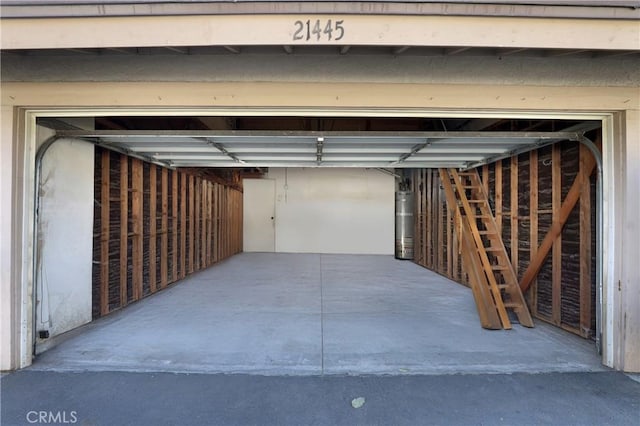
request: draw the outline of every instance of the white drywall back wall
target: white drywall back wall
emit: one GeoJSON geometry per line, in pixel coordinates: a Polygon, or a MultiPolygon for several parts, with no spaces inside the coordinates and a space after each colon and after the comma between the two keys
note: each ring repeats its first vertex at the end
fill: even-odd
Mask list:
{"type": "Polygon", "coordinates": [[[338,168],[301,168],[281,169],[275,168],[269,170],[267,178],[276,180],[276,213],[275,220],[276,252],[366,254],[393,254],[394,244],[394,201],[395,181],[393,177],[372,169],[338,168]]]}
{"type": "Polygon", "coordinates": [[[42,167],[42,180],[40,208],[40,252],[37,313],[36,330],[49,330],[52,337],[87,323],[92,320],[92,274],[94,183],[94,148],[92,144],[75,140],[59,140],[52,145],[44,156],[42,167]]]}

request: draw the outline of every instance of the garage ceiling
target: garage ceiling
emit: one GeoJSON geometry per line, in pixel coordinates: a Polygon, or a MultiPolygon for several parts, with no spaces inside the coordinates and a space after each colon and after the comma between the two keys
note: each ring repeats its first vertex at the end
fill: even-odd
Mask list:
{"type": "Polygon", "coordinates": [[[582,133],[570,132],[334,132],[260,131],[58,131],[57,136],[88,139],[99,145],[171,167],[354,167],[377,168],[466,168],[494,161],[563,140],[578,141],[582,133]]]}

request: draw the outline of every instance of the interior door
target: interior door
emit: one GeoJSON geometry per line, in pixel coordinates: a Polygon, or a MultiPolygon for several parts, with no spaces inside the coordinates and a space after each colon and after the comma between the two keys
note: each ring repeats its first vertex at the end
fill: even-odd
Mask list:
{"type": "Polygon", "coordinates": [[[243,250],[246,252],[275,252],[275,180],[271,179],[244,179],[243,184],[244,193],[243,212],[243,250]]]}

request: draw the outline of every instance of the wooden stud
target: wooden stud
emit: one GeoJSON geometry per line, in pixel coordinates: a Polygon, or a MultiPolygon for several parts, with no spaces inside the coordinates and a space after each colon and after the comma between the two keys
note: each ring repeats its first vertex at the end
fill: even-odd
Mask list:
{"type": "Polygon", "coordinates": [[[446,262],[447,268],[446,275],[451,279],[453,279],[452,258],[453,258],[452,245],[453,240],[452,235],[452,230],[453,228],[452,223],[452,219],[451,210],[448,208],[446,208],[446,201],[445,199],[446,217],[446,248],[446,262]]]}
{"type": "Polygon", "coordinates": [[[452,230],[454,234],[452,240],[452,246],[451,250],[452,254],[452,264],[453,274],[452,276],[454,280],[461,282],[462,278],[460,275],[460,271],[459,260],[461,253],[461,249],[458,244],[459,240],[458,232],[457,224],[458,226],[458,219],[454,213],[452,216],[452,230]]]}
{"type": "Polygon", "coordinates": [[[131,213],[132,225],[132,278],[133,300],[139,300],[143,294],[143,201],[142,197],[143,193],[143,166],[142,161],[134,158],[132,161],[132,209],[131,213]]]}
{"type": "Polygon", "coordinates": [[[224,259],[223,247],[222,242],[223,244],[222,223],[222,211],[223,204],[222,189],[222,185],[218,184],[217,187],[218,206],[217,207],[217,230],[218,236],[217,240],[218,260],[220,261],[224,259]]]}
{"type": "Polygon", "coordinates": [[[201,229],[201,205],[202,199],[200,190],[202,181],[200,177],[194,177],[194,207],[195,211],[191,214],[194,219],[194,240],[192,244],[193,248],[193,252],[192,261],[194,270],[198,270],[201,268],[200,261],[200,245],[201,237],[200,239],[201,229]]]}
{"type": "Polygon", "coordinates": [[[433,268],[432,255],[431,257],[432,249],[431,228],[433,221],[433,200],[432,196],[433,192],[433,174],[430,168],[427,172],[427,214],[425,218],[427,232],[425,244],[425,265],[429,268],[433,268]]]}
{"type": "Polygon", "coordinates": [[[226,214],[225,219],[225,225],[226,231],[225,233],[226,237],[225,241],[226,245],[226,257],[229,257],[231,252],[231,247],[229,243],[230,238],[230,234],[231,228],[229,224],[229,219],[230,215],[229,213],[231,209],[231,204],[229,199],[229,195],[230,191],[228,186],[225,186],[224,191],[224,197],[227,207],[225,211],[226,214]]]}
{"type": "Polygon", "coordinates": [[[120,241],[120,307],[126,306],[128,302],[128,284],[127,280],[128,266],[128,215],[129,211],[128,206],[128,157],[125,155],[121,155],[120,158],[120,241]]]}
{"type": "Polygon", "coordinates": [[[237,250],[239,254],[243,251],[242,244],[242,221],[243,221],[242,217],[243,213],[243,195],[241,191],[237,191],[236,195],[238,204],[236,215],[237,225],[237,230],[238,246],[237,250]]]}
{"type": "MultiPolygon", "coordinates": [[[[558,326],[561,322],[561,294],[562,290],[561,286],[562,274],[562,236],[559,232],[552,246],[552,322],[558,326]]],[[[561,166],[561,149],[559,144],[554,144],[552,150],[552,222],[555,227],[559,227],[560,219],[561,197],[561,179],[562,175],[561,166]]]]}
{"type": "Polygon", "coordinates": [[[110,151],[104,149],[101,153],[101,214],[100,218],[101,222],[100,249],[100,315],[103,316],[109,313],[109,250],[110,228],[110,151]]]}
{"type": "Polygon", "coordinates": [[[210,185],[210,209],[209,213],[210,223],[210,243],[209,241],[211,256],[211,263],[215,263],[217,261],[217,257],[216,242],[218,237],[217,233],[216,224],[216,210],[217,206],[216,187],[217,184],[212,182],[210,185]]]}
{"type": "Polygon", "coordinates": [[[225,229],[224,234],[225,253],[225,257],[228,258],[230,250],[229,249],[229,203],[229,189],[225,185],[224,190],[224,198],[225,202],[224,217],[224,225],[225,229]]]}
{"type": "Polygon", "coordinates": [[[188,227],[188,243],[189,247],[188,260],[188,274],[192,273],[194,270],[194,258],[195,240],[194,236],[195,230],[195,219],[194,208],[195,204],[194,189],[194,176],[189,174],[188,179],[188,216],[189,220],[188,227]]]}
{"type": "Polygon", "coordinates": [[[212,197],[211,206],[212,210],[211,214],[212,226],[211,228],[212,238],[211,244],[212,248],[212,263],[217,263],[218,259],[217,240],[218,240],[217,221],[216,215],[218,199],[217,196],[217,183],[212,182],[212,186],[211,191],[212,197]]]}
{"type": "Polygon", "coordinates": [[[178,251],[179,243],[178,245],[179,237],[178,231],[179,213],[179,179],[180,175],[177,171],[173,170],[171,171],[172,181],[172,207],[171,211],[172,219],[172,234],[171,245],[172,267],[172,282],[178,281],[178,251]]]}
{"type": "Polygon", "coordinates": [[[209,202],[208,209],[209,207],[208,216],[208,220],[209,224],[208,233],[208,257],[209,255],[208,265],[214,264],[214,251],[213,246],[215,238],[214,237],[213,215],[214,199],[213,188],[214,184],[210,182],[208,184],[209,202]]]}
{"type": "Polygon", "coordinates": [[[584,337],[590,337],[591,331],[591,313],[592,309],[591,304],[592,300],[591,295],[592,280],[591,277],[591,256],[592,252],[591,247],[592,240],[591,223],[591,194],[590,175],[592,170],[587,170],[592,162],[592,155],[584,145],[580,145],[580,170],[579,175],[581,179],[580,204],[580,222],[579,226],[580,238],[580,334],[584,337]]]}
{"type": "Polygon", "coordinates": [[[201,195],[201,203],[200,208],[201,214],[200,253],[200,265],[201,269],[206,268],[207,264],[207,238],[206,240],[207,232],[207,207],[208,203],[207,192],[207,181],[201,181],[200,189],[201,195]]]}
{"type": "Polygon", "coordinates": [[[422,191],[423,185],[421,180],[422,170],[416,170],[414,173],[414,177],[416,189],[416,197],[415,201],[417,212],[415,216],[414,254],[414,261],[421,266],[422,262],[422,222],[423,208],[422,191]]]}
{"type": "Polygon", "coordinates": [[[435,246],[437,249],[438,256],[437,263],[437,267],[440,273],[444,273],[444,255],[443,251],[444,247],[444,225],[443,208],[447,209],[442,197],[442,192],[440,189],[440,184],[439,179],[436,174],[434,177],[435,186],[435,190],[437,195],[437,230],[438,230],[437,237],[437,243],[435,246]]]}
{"type": "Polygon", "coordinates": [[[421,251],[421,224],[422,206],[421,202],[420,179],[421,170],[413,170],[412,182],[414,182],[415,192],[415,207],[416,211],[414,215],[414,262],[420,265],[421,251]]]}
{"type": "Polygon", "coordinates": [[[162,167],[161,174],[161,233],[160,268],[160,284],[161,288],[165,288],[168,283],[168,206],[168,169],[162,167]]]}
{"type": "Polygon", "coordinates": [[[157,184],[157,170],[155,164],[150,164],[149,175],[149,204],[150,202],[149,211],[149,282],[150,292],[153,293],[157,290],[157,274],[156,270],[157,262],[157,184]]]}
{"type": "Polygon", "coordinates": [[[209,202],[208,193],[208,186],[209,182],[207,180],[203,180],[202,191],[202,233],[201,248],[202,246],[201,255],[201,263],[204,269],[209,265],[209,250],[207,237],[209,221],[208,220],[208,206],[209,202]]]}
{"type": "Polygon", "coordinates": [[[511,243],[510,252],[511,262],[517,278],[518,275],[519,263],[518,255],[519,255],[518,223],[518,160],[517,156],[511,156],[510,173],[510,213],[511,243]]]}
{"type": "Polygon", "coordinates": [[[222,185],[218,185],[218,198],[219,202],[218,207],[218,240],[219,260],[223,260],[225,255],[224,254],[224,238],[223,217],[222,219],[223,214],[224,202],[222,189],[222,185]]]}
{"type": "Polygon", "coordinates": [[[427,197],[428,190],[427,183],[427,177],[428,169],[422,169],[421,174],[422,189],[421,198],[422,205],[421,226],[422,233],[421,238],[421,265],[425,268],[427,265],[427,244],[428,246],[427,233],[428,210],[427,197]]]}
{"type": "Polygon", "coordinates": [[[485,194],[489,194],[489,165],[485,164],[482,168],[482,181],[485,193],[485,194]]]}
{"type": "MultiPolygon", "coordinates": [[[[538,242],[538,224],[539,192],[538,184],[539,180],[538,169],[538,150],[530,151],[529,188],[530,186],[530,203],[529,216],[530,224],[529,247],[529,258],[530,264],[533,262],[537,254],[538,242]]],[[[533,280],[530,295],[530,305],[533,314],[537,314],[537,280],[533,280]]]]}
{"type": "Polygon", "coordinates": [[[180,278],[184,278],[186,275],[186,255],[187,223],[187,175],[184,173],[179,173],[181,181],[180,199],[180,224],[181,222],[180,231],[180,278]]]}
{"type": "Polygon", "coordinates": [[[498,233],[502,234],[502,226],[503,204],[503,183],[502,164],[502,160],[495,163],[495,217],[498,233]]]}

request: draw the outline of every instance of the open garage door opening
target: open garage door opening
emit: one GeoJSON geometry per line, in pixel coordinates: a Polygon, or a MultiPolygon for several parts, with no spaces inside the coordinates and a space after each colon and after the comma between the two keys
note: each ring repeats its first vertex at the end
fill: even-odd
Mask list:
{"type": "MultiPolygon", "coordinates": [[[[40,366],[65,368],[64,362],[109,365],[99,352],[130,370],[145,356],[127,357],[124,352],[148,351],[149,368],[201,371],[330,373],[496,371],[537,369],[560,368],[596,368],[597,353],[590,341],[597,338],[596,163],[580,139],[601,140],[599,121],[536,119],[251,116],[223,117],[158,117],[150,116],[97,116],[81,124],[64,118],[44,118],[38,123],[59,138],[43,157],[40,183],[36,317],[38,353],[66,337],[68,341],[41,355],[40,366]],[[481,329],[477,295],[452,281],[474,288],[473,260],[464,257],[464,229],[442,178],[445,169],[476,173],[504,250],[537,327],[533,331],[517,325],[519,317],[508,312],[512,330],[506,334],[481,329]],[[396,234],[395,194],[401,191],[412,196],[412,262],[395,260],[396,234]],[[110,352],[119,328],[132,339],[119,354],[110,352]],[[527,344],[548,348],[538,359],[529,358],[527,344]],[[83,333],[68,331],[99,318],[83,333]],[[79,256],[63,256],[73,241],[79,256]],[[513,348],[508,360],[497,352],[506,346],[513,348]],[[71,269],[78,271],[75,281],[66,278],[71,269]]],[[[478,197],[470,192],[464,196],[471,202],[478,197]]]]}

